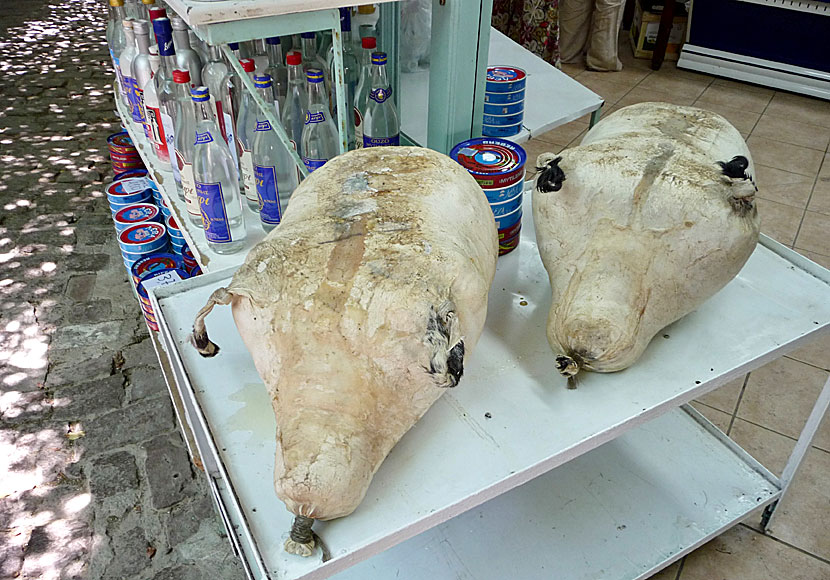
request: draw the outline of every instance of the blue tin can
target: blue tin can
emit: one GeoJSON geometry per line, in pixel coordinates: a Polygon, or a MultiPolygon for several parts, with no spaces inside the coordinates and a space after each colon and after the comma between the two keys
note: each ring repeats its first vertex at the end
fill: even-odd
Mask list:
{"type": "Polygon", "coordinates": [[[134,224],[145,222],[161,222],[161,211],[154,204],[148,203],[140,203],[138,204],[132,204],[122,208],[115,212],[114,217],[115,229],[119,232],[134,224]]]}
{"type": "Polygon", "coordinates": [[[494,104],[484,103],[484,115],[510,115],[524,112],[524,100],[513,103],[505,104],[494,104]]]}
{"type": "Polygon", "coordinates": [[[506,216],[522,206],[523,196],[521,193],[519,195],[501,202],[491,203],[490,204],[491,209],[495,217],[506,216]]]}
{"type": "Polygon", "coordinates": [[[524,190],[524,175],[521,180],[511,185],[502,188],[484,189],[484,191],[490,204],[502,202],[522,194],[524,190]]]}
{"type": "Polygon", "coordinates": [[[119,233],[119,245],[126,258],[126,254],[143,255],[163,248],[166,246],[168,239],[166,228],[163,224],[152,222],[144,222],[129,227],[119,233]]]}
{"type": "Polygon", "coordinates": [[[491,126],[509,126],[522,123],[523,117],[523,111],[516,114],[504,115],[491,115],[485,114],[483,118],[483,124],[491,126]]]}
{"type": "Polygon", "coordinates": [[[146,256],[140,259],[133,264],[131,272],[133,281],[137,286],[142,276],[150,272],[159,270],[182,269],[187,270],[182,258],[172,253],[158,253],[158,252],[146,256]]]}
{"type": "Polygon", "coordinates": [[[512,142],[501,139],[493,139],[484,137],[471,139],[459,143],[450,151],[450,157],[464,167],[476,180],[482,189],[486,190],[506,187],[522,181],[524,176],[524,168],[527,157],[526,153],[522,147],[512,142]]]}
{"type": "Polygon", "coordinates": [[[524,101],[525,95],[525,91],[523,90],[513,92],[501,93],[485,92],[484,98],[485,106],[488,104],[507,104],[516,103],[524,101]]]}
{"type": "Polygon", "coordinates": [[[120,181],[124,179],[136,177],[147,177],[148,173],[147,169],[133,169],[116,174],[112,181],[120,181]]]}
{"type": "Polygon", "coordinates": [[[526,75],[525,71],[516,67],[504,66],[493,66],[487,68],[487,74],[485,91],[492,93],[509,93],[525,89],[526,79],[526,75]]]}
{"type": "Polygon", "coordinates": [[[521,132],[522,124],[520,121],[518,124],[501,126],[491,125],[482,125],[482,134],[489,137],[507,137],[515,135],[521,132]]]}
{"type": "Polygon", "coordinates": [[[496,226],[497,224],[497,230],[503,230],[514,226],[520,222],[522,215],[522,207],[520,204],[519,207],[507,214],[500,216],[495,216],[496,226]]]}
{"type": "Polygon", "coordinates": [[[149,185],[148,180],[144,177],[133,177],[114,182],[106,188],[107,197],[110,203],[120,205],[144,202],[152,196],[152,190],[149,185]]]}

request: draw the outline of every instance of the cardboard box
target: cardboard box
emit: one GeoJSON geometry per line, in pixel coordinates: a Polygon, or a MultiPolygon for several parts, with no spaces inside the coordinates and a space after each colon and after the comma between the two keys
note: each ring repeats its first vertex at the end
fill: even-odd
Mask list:
{"type": "MultiPolygon", "coordinates": [[[[656,42],[661,18],[661,14],[643,10],[638,0],[635,6],[635,12],[630,31],[630,39],[635,57],[651,59],[656,42]]],[[[664,60],[677,60],[683,43],[686,37],[687,15],[674,16],[672,29],[669,35],[669,40],[664,60]]]]}

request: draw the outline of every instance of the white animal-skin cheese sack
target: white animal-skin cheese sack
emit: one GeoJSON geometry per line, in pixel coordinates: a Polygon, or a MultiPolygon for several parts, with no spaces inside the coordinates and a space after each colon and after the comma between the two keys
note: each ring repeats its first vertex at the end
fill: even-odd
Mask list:
{"type": "Polygon", "coordinates": [[[738,131],[719,115],[696,108],[660,103],[643,103],[623,108],[602,120],[586,134],[581,144],[558,155],[541,154],[537,164],[541,170],[533,197],[533,213],[540,255],[549,275],[553,296],[546,332],[561,374],[571,377],[582,368],[600,372],[619,371],[635,363],[657,331],[690,312],[724,286],[737,274],[754,250],[759,235],[759,219],[754,202],[754,169],[748,148],[738,131]]]}
{"type": "Polygon", "coordinates": [[[482,332],[498,251],[497,230],[486,197],[473,178],[452,159],[430,150],[411,147],[364,148],[341,155],[308,176],[294,192],[280,225],[252,250],[228,287],[215,291],[194,324],[194,342],[202,354],[212,357],[219,348],[208,339],[203,320],[215,304],[231,304],[237,328],[271,397],[277,422],[276,493],[296,518],[286,550],[310,556],[314,545],[311,525],[314,519],[326,520],[349,515],[363,499],[374,474],[393,446],[449,387],[457,385],[464,364],[482,332]]]}

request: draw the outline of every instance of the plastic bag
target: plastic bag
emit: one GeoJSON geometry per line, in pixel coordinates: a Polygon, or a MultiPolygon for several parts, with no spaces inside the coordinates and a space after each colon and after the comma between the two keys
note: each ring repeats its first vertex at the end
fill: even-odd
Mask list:
{"type": "Polygon", "coordinates": [[[413,72],[422,67],[428,67],[430,54],[432,0],[403,0],[401,4],[400,47],[400,63],[402,72],[413,72]]]}

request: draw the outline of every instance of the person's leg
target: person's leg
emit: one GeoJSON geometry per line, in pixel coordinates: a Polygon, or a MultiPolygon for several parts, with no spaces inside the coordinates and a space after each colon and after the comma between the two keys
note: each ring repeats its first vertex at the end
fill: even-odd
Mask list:
{"type": "Polygon", "coordinates": [[[622,69],[622,64],[618,57],[618,37],[625,0],[595,0],[592,23],[591,24],[586,63],[589,69],[601,71],[618,71],[622,69]]]}
{"type": "Polygon", "coordinates": [[[591,28],[591,16],[595,0],[559,0],[559,38],[560,58],[562,63],[581,63],[587,45],[589,32],[591,28]]]}

